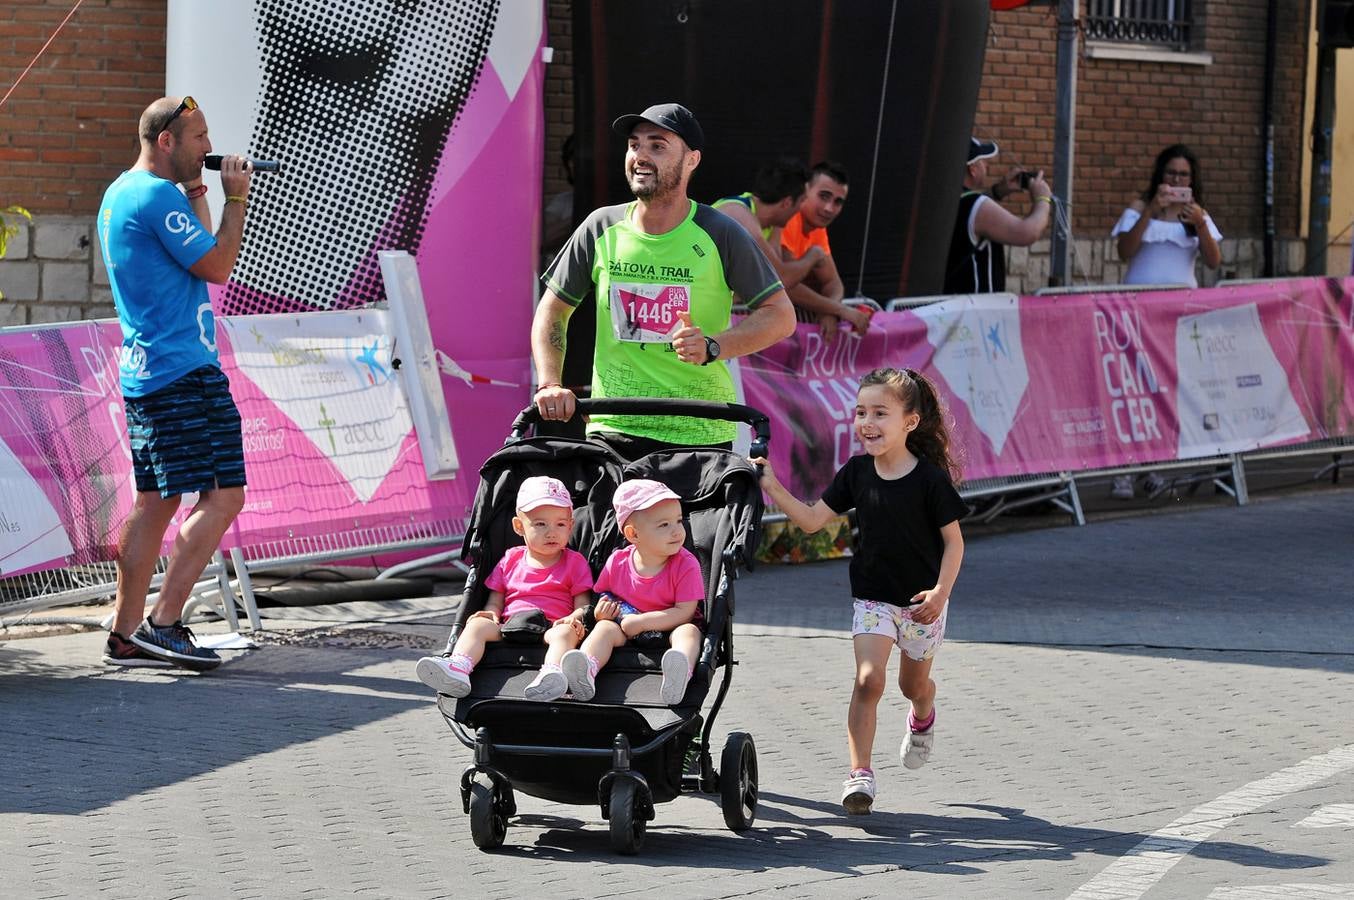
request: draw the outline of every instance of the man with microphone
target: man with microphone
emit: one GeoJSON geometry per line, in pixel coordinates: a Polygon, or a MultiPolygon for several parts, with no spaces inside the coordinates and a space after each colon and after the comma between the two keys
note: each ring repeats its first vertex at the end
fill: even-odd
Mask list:
{"type": "Polygon", "coordinates": [[[220,183],[225,199],[220,227],[213,236],[202,168],[211,146],[204,114],[192,97],[163,97],[146,108],[139,120],[140,153],[134,165],[111,184],[102,200],[97,227],[123,336],[119,369],[136,487],[135,502],[121,533],[118,548],[115,616],[103,657],[106,664],[129,666],[176,666],[195,671],[213,670],[222,661],[212,649],[199,647],[179,618],[192,588],[243,505],[245,480],[241,420],[218,362],[215,326],[206,282],[225,283],[239,255],[252,166],[241,156],[222,157],[220,183]],[[165,535],[185,493],[199,498],[178,529],[157,601],[146,616],[146,598],[165,535]]]}

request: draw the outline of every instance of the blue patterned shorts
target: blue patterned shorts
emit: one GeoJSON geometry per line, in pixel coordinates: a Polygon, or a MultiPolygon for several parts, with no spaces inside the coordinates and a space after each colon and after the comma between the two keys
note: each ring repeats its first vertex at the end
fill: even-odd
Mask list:
{"type": "Polygon", "coordinates": [[[227,378],[217,367],[204,366],[145,396],[124,398],[137,492],[157,491],[163,498],[246,484],[240,416],[231,395],[227,378]]]}

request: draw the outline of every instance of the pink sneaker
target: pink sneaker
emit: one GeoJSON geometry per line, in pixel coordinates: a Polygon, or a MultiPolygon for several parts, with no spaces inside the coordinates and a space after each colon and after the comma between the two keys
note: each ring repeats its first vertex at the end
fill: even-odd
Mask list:
{"type": "Polygon", "coordinates": [[[452,666],[449,656],[423,657],[416,663],[416,675],[422,683],[442,694],[456,698],[466,697],[472,690],[468,672],[452,666]]]}
{"type": "Polygon", "coordinates": [[[524,690],[524,698],[535,701],[552,701],[558,699],[564,695],[568,689],[568,680],[559,668],[546,669],[542,668],[536,677],[524,690]]]}
{"type": "Polygon", "coordinates": [[[672,648],[666,651],[662,658],[663,679],[660,689],[660,700],[664,705],[673,706],[680,704],[685,695],[690,677],[689,661],[682,651],[672,648]]]}
{"type": "Polygon", "coordinates": [[[594,675],[590,670],[590,661],[586,653],[577,649],[566,652],[561,661],[561,669],[567,681],[569,691],[575,700],[588,701],[594,697],[596,692],[594,675]]]}

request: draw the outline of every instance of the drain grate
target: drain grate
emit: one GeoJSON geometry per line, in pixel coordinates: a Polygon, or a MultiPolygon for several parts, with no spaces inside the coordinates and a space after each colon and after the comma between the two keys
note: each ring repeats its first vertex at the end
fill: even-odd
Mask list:
{"type": "Polygon", "coordinates": [[[278,645],[343,649],[398,649],[441,650],[445,644],[444,638],[401,631],[325,627],[298,631],[265,631],[250,636],[259,645],[278,645]]]}

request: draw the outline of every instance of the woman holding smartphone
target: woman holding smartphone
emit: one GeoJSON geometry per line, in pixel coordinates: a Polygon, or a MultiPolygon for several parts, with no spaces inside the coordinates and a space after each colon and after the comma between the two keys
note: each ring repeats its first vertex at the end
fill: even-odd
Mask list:
{"type": "Polygon", "coordinates": [[[1195,259],[1200,255],[1206,267],[1217,268],[1221,261],[1219,242],[1223,238],[1203,206],[1203,191],[1198,162],[1193,152],[1184,144],[1172,144],[1157,154],[1149,186],[1123,213],[1111,233],[1117,238],[1119,257],[1130,264],[1124,278],[1125,284],[1178,284],[1196,288],[1195,259]]]}
{"type": "MultiPolygon", "coordinates": [[[[1129,263],[1123,282],[1129,284],[1174,284],[1196,288],[1195,261],[1200,255],[1208,268],[1216,268],[1221,262],[1219,243],[1222,236],[1203,207],[1203,191],[1198,162],[1193,152],[1184,144],[1172,144],[1157,155],[1149,185],[1121,216],[1111,234],[1117,237],[1119,258],[1129,263]]],[[[1133,499],[1136,486],[1134,476],[1126,474],[1113,478],[1111,494],[1115,499],[1133,499]]],[[[1170,486],[1157,472],[1147,472],[1141,483],[1149,498],[1158,496],[1170,486]]]]}

